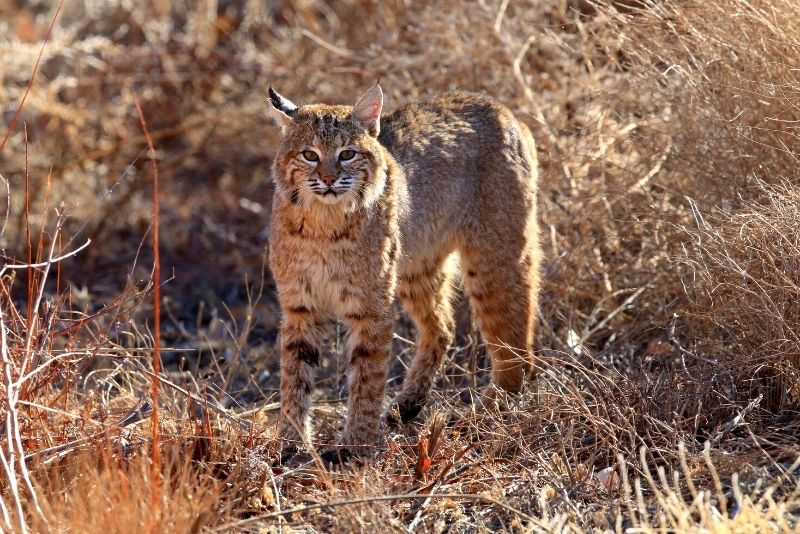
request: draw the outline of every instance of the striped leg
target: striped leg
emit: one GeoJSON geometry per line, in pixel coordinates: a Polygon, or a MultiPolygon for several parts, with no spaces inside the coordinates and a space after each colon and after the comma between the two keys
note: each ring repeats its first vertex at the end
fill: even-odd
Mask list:
{"type": "Polygon", "coordinates": [[[281,439],[287,441],[284,445],[285,452],[290,453],[297,449],[309,435],[308,424],[308,412],[315,379],[316,369],[319,365],[320,354],[318,324],[312,312],[304,306],[283,308],[281,331],[281,381],[280,388],[281,392],[280,415],[278,425],[278,434],[281,439]]]}
{"type": "Polygon", "coordinates": [[[434,262],[426,262],[399,276],[397,294],[417,328],[417,352],[406,375],[401,392],[393,402],[387,419],[390,424],[397,424],[398,420],[406,422],[416,417],[427,401],[429,393],[447,350],[453,339],[454,331],[454,323],[451,305],[452,281],[455,269],[453,263],[440,259],[434,262]]]}

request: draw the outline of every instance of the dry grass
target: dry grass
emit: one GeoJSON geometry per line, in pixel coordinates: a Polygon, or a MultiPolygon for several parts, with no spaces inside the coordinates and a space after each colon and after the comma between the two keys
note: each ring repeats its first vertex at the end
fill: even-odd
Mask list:
{"type": "MultiPolygon", "coordinates": [[[[0,523],[5,530],[104,532],[161,531],[484,531],[777,532],[797,529],[800,378],[798,124],[800,120],[800,6],[791,0],[592,2],[569,0],[435,2],[424,8],[410,1],[262,2],[154,1],[145,8],[110,0],[64,4],[13,133],[0,153],[0,174],[9,184],[9,214],[1,236],[6,265],[40,264],[0,271],[2,333],[0,523]],[[269,163],[277,133],[265,112],[265,89],[271,83],[296,100],[347,101],[380,77],[389,105],[455,87],[490,92],[532,127],[542,153],[541,218],[546,256],[538,346],[539,379],[519,397],[486,406],[478,391],[486,383],[488,362],[462,303],[459,334],[430,407],[401,434],[387,436],[368,461],[329,472],[311,450],[305,465],[275,466],[273,430],[278,375],[275,333],[278,318],[271,281],[263,269],[270,198],[269,163]],[[161,467],[152,467],[152,187],[147,145],[132,99],[140,97],[160,173],[163,364],[159,386],[161,467]]],[[[9,125],[28,84],[56,5],[0,0],[0,117],[9,125]]],[[[315,445],[329,442],[342,420],[341,341],[330,329],[331,356],[321,370],[315,445]]],[[[395,391],[413,346],[398,338],[389,394],[395,391]]],[[[398,316],[399,336],[412,338],[407,321],[398,316]]]]}

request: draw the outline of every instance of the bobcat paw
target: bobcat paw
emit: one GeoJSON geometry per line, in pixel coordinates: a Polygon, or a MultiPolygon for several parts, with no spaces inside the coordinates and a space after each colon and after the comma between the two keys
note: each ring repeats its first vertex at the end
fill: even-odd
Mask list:
{"type": "Polygon", "coordinates": [[[401,394],[391,404],[386,416],[387,425],[392,428],[395,428],[414,419],[421,411],[425,404],[425,398],[405,397],[401,394]]]}
{"type": "Polygon", "coordinates": [[[286,463],[290,460],[298,453],[299,449],[296,445],[292,444],[287,444],[280,447],[279,465],[282,465],[286,463]]]}
{"type": "Polygon", "coordinates": [[[348,464],[351,458],[353,458],[354,454],[350,449],[344,448],[335,448],[324,451],[320,456],[320,457],[327,466],[348,464]]]}

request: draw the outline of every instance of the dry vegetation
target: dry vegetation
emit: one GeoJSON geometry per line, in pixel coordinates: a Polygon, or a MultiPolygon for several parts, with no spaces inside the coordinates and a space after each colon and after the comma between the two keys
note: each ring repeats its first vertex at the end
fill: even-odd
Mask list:
{"type": "MultiPolygon", "coordinates": [[[[0,524],[4,530],[91,532],[186,531],[619,531],[773,532],[798,529],[800,432],[800,159],[800,4],[792,0],[605,2],[546,0],[413,2],[166,0],[147,2],[67,0],[61,9],[23,107],[19,107],[57,7],[52,1],[0,0],[0,134],[12,132],[0,150],[0,172],[9,192],[0,275],[0,320],[2,327],[0,524]],[[537,357],[540,378],[520,397],[485,407],[478,392],[487,380],[485,356],[462,302],[459,334],[432,404],[415,424],[387,438],[368,461],[329,471],[312,452],[305,463],[275,466],[273,427],[278,377],[275,333],[278,316],[269,275],[263,268],[271,190],[268,168],[277,133],[264,111],[268,84],[297,100],[349,101],[379,77],[389,106],[454,87],[487,92],[513,108],[533,130],[541,150],[541,218],[546,256],[537,357]],[[159,405],[161,466],[152,470],[152,175],[133,94],[139,98],[152,135],[161,180],[162,360],[159,405]]],[[[316,400],[317,443],[329,441],[342,421],[341,342],[334,326],[316,400]]],[[[414,332],[398,313],[397,359],[388,392],[396,391],[414,332]]]]}

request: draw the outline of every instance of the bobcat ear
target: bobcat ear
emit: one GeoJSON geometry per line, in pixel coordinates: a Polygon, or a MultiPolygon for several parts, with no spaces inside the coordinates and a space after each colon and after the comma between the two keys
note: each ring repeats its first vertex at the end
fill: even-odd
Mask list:
{"type": "Polygon", "coordinates": [[[285,132],[293,122],[292,118],[297,109],[297,106],[289,100],[278,93],[270,86],[268,91],[269,101],[276,121],[283,131],[285,132]]]}
{"type": "Polygon", "coordinates": [[[360,125],[366,129],[372,136],[377,136],[380,129],[380,115],[383,103],[383,94],[380,86],[376,83],[356,102],[352,114],[353,119],[360,125]]]}

